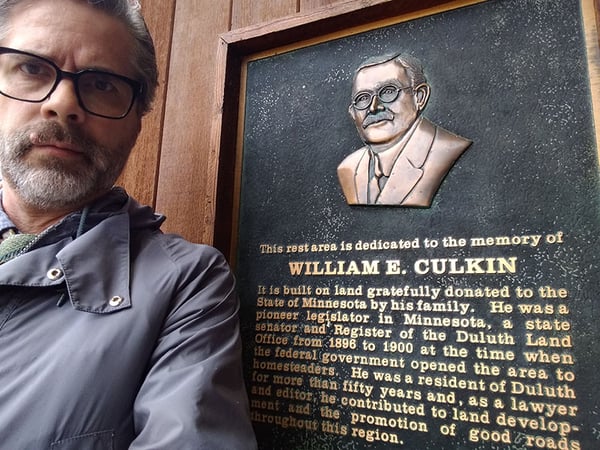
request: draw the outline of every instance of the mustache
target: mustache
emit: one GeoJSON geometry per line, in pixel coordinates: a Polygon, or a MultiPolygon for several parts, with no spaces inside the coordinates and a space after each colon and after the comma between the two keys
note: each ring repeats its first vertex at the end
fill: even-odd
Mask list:
{"type": "Polygon", "coordinates": [[[30,138],[33,145],[37,145],[55,141],[69,143],[67,144],[75,145],[84,139],[79,132],[73,129],[69,129],[65,128],[56,122],[45,122],[37,125],[29,130],[30,132],[30,138]]]}
{"type": "Polygon", "coordinates": [[[386,120],[391,121],[394,119],[394,114],[386,108],[385,110],[379,111],[375,113],[369,113],[365,118],[362,123],[363,129],[367,128],[371,124],[386,120]]]}
{"type": "Polygon", "coordinates": [[[35,124],[22,130],[16,137],[18,142],[17,149],[17,153],[21,156],[28,152],[33,146],[59,142],[73,146],[85,154],[94,148],[94,143],[79,130],[73,127],[65,127],[54,121],[48,121],[35,124]]]}

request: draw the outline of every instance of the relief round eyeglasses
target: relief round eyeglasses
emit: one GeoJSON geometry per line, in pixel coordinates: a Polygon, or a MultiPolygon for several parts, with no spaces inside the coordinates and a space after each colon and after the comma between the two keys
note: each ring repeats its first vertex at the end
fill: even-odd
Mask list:
{"type": "Polygon", "coordinates": [[[377,92],[365,91],[358,92],[354,97],[351,105],[357,110],[366,110],[372,103],[374,97],[377,97],[381,102],[386,104],[394,102],[398,97],[401,91],[414,88],[411,86],[403,87],[392,84],[389,84],[381,87],[377,92]]]}

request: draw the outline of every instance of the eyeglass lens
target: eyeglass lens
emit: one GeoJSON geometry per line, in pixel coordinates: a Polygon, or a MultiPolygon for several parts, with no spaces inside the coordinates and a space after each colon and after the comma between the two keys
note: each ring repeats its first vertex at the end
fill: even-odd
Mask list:
{"type": "Polygon", "coordinates": [[[6,96],[22,101],[35,102],[41,102],[47,99],[54,90],[61,78],[68,77],[74,80],[78,97],[82,107],[87,111],[93,114],[113,118],[120,118],[128,113],[132,105],[135,93],[132,86],[120,77],[106,72],[91,70],[83,71],[77,74],[69,74],[62,72],[50,62],[42,58],[27,54],[5,52],[0,54],[0,92],[6,96]]]}
{"type": "Polygon", "coordinates": [[[401,90],[407,89],[410,87],[403,87],[403,88],[393,85],[386,85],[379,89],[377,93],[368,92],[368,91],[359,92],[355,97],[353,102],[353,106],[357,109],[362,110],[368,108],[371,104],[374,96],[376,95],[382,103],[391,103],[397,99],[401,90]]]}

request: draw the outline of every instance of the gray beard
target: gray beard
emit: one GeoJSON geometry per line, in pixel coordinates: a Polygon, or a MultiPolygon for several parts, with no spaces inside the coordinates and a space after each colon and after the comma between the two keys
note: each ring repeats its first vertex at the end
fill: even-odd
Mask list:
{"type": "Polygon", "coordinates": [[[129,153],[128,149],[108,149],[83,136],[81,132],[73,129],[67,130],[55,122],[43,122],[8,135],[0,134],[0,162],[4,183],[8,183],[25,203],[40,210],[57,209],[77,209],[110,189],[123,169],[129,153]],[[85,152],[81,161],[76,164],[69,164],[57,158],[38,159],[34,165],[25,158],[32,147],[31,134],[35,132],[41,142],[54,140],[70,142],[85,152]]]}

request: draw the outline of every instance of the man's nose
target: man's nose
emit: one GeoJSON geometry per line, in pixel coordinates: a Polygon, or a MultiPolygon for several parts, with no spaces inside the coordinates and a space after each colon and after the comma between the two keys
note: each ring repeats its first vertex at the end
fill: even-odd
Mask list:
{"type": "Polygon", "coordinates": [[[373,95],[369,107],[369,111],[371,112],[375,112],[383,110],[385,108],[381,101],[377,95],[373,95]]]}
{"type": "Polygon", "coordinates": [[[47,100],[42,103],[41,112],[44,118],[49,118],[58,119],[65,122],[81,122],[84,118],[85,112],[81,106],[76,92],[76,88],[73,80],[67,79],[62,79],[58,84],[47,100]]]}

